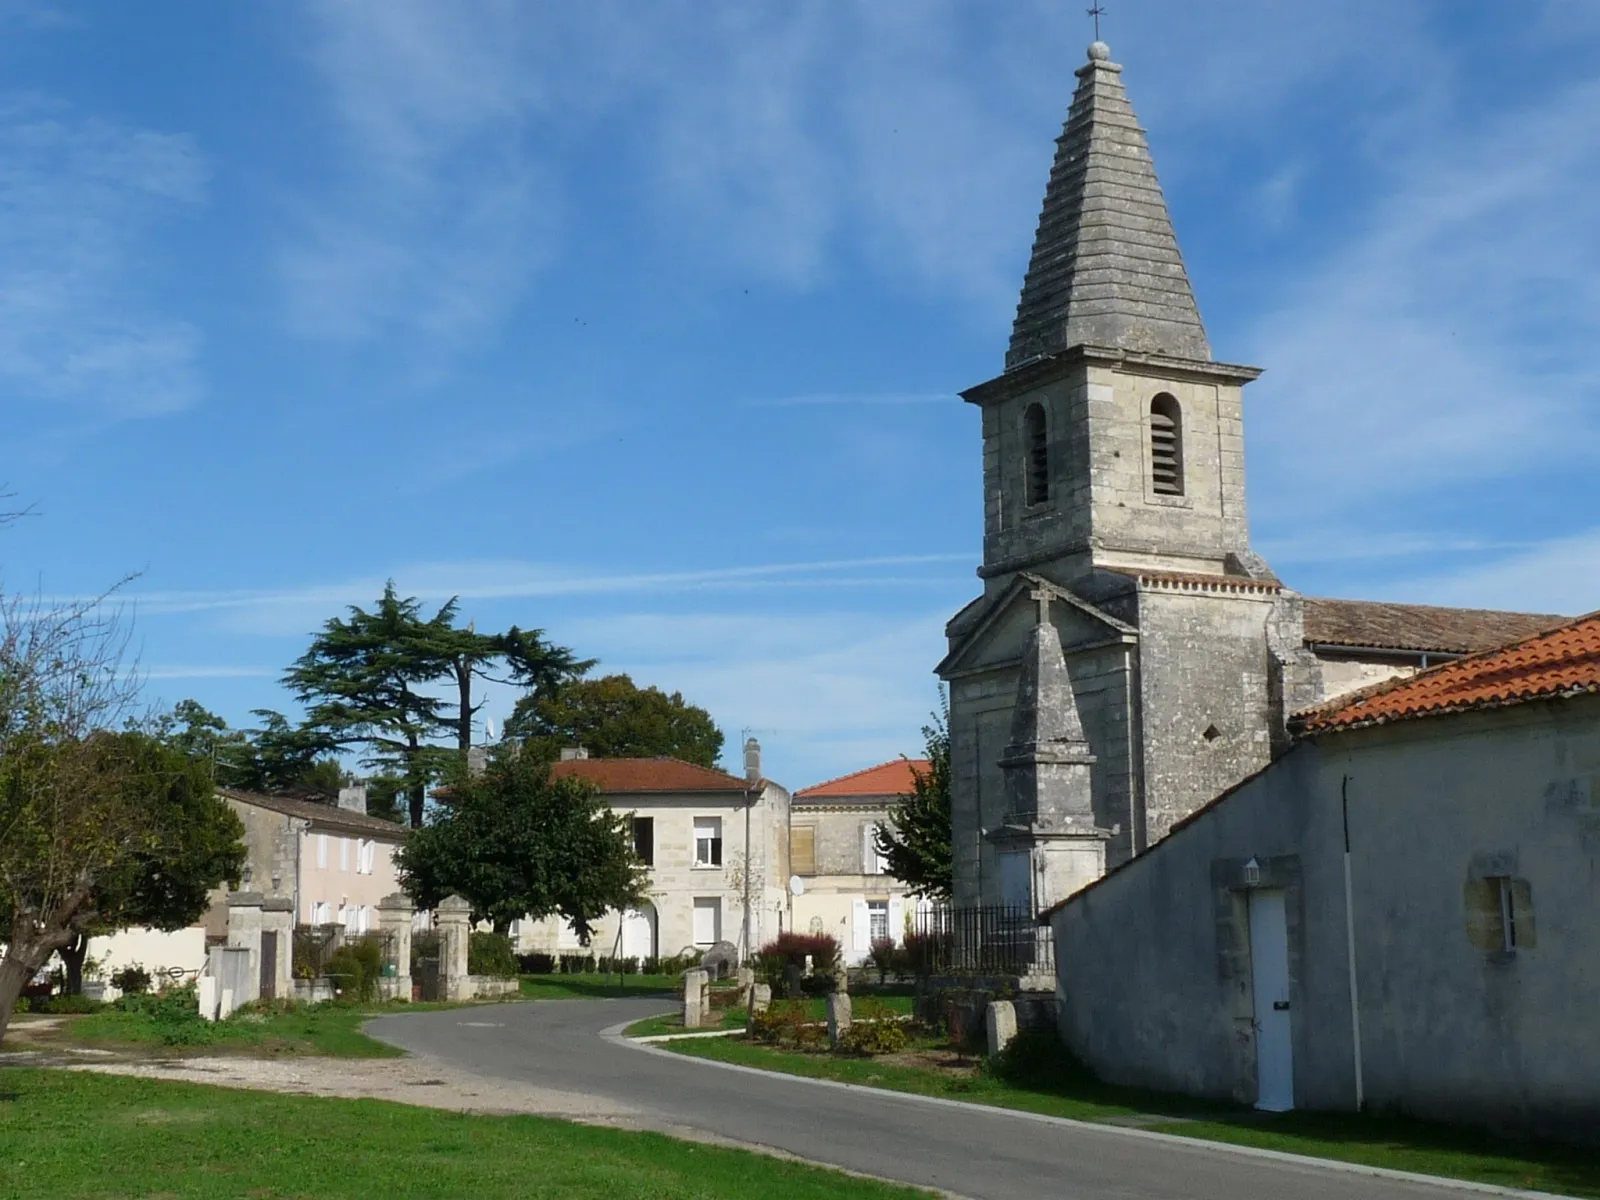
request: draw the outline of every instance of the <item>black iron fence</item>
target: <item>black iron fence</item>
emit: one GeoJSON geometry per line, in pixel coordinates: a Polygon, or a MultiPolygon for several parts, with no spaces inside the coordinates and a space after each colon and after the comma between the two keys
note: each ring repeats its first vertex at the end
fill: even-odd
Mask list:
{"type": "Polygon", "coordinates": [[[1004,906],[976,906],[972,907],[938,907],[915,913],[912,932],[907,936],[907,951],[915,970],[922,975],[1054,975],[1053,939],[1049,927],[1037,925],[1034,914],[1027,909],[1004,906]]]}

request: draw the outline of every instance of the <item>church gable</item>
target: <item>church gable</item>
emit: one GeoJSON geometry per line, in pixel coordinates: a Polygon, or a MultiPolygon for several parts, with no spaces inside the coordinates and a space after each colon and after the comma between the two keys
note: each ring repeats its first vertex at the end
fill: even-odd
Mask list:
{"type": "Polygon", "coordinates": [[[1065,652],[1070,655],[1074,648],[1100,645],[1137,636],[1136,629],[1075,593],[1030,573],[1020,574],[978,614],[965,613],[964,630],[958,634],[952,629],[950,652],[935,671],[946,680],[969,671],[1016,665],[1036,624],[1037,603],[1032,594],[1043,590],[1049,597],[1051,614],[1065,652]]]}

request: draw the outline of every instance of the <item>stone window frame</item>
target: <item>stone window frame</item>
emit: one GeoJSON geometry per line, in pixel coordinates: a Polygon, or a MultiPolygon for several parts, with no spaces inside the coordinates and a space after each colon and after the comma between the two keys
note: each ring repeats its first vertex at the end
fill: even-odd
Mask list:
{"type": "Polygon", "coordinates": [[[693,821],[693,854],[692,867],[696,870],[720,870],[723,866],[723,819],[719,816],[694,816],[693,821]],[[700,832],[703,825],[714,828],[715,832],[709,837],[703,839],[700,832]],[[701,845],[703,841],[708,844],[707,858],[701,859],[701,845]]]}
{"type": "Polygon", "coordinates": [[[1162,505],[1191,507],[1193,503],[1189,493],[1185,449],[1186,418],[1185,405],[1169,385],[1152,395],[1144,410],[1145,490],[1147,502],[1162,505]],[[1158,489],[1155,477],[1156,460],[1155,449],[1156,430],[1155,417],[1160,414],[1172,422],[1173,430],[1175,475],[1177,480],[1176,491],[1163,491],[1158,489]],[[1158,414],[1158,408],[1172,410],[1158,414]]]}
{"type": "Polygon", "coordinates": [[[1517,962],[1520,953],[1538,948],[1536,910],[1530,881],[1520,874],[1515,850],[1475,854],[1470,861],[1463,887],[1463,928],[1469,943],[1482,954],[1489,965],[1508,966],[1517,962]],[[1495,919],[1481,920],[1485,913],[1495,919]]]}
{"type": "Polygon", "coordinates": [[[1023,409],[1020,422],[1023,512],[1025,516],[1035,515],[1048,510],[1051,502],[1052,480],[1050,445],[1050,415],[1043,397],[1030,401],[1023,409]]]}

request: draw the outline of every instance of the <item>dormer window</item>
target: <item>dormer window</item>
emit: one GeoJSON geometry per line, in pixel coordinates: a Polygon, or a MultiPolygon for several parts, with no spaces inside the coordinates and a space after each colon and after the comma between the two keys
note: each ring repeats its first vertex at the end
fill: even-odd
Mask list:
{"type": "Polygon", "coordinates": [[[1182,415],[1179,403],[1175,397],[1167,393],[1160,393],[1152,400],[1150,408],[1151,472],[1152,491],[1157,495],[1180,496],[1184,495],[1184,480],[1182,415]]]}
{"type": "Polygon", "coordinates": [[[1049,472],[1047,431],[1045,414],[1042,406],[1036,403],[1029,406],[1024,416],[1024,435],[1026,450],[1025,475],[1025,494],[1027,506],[1031,507],[1047,503],[1049,496],[1049,472]]]}

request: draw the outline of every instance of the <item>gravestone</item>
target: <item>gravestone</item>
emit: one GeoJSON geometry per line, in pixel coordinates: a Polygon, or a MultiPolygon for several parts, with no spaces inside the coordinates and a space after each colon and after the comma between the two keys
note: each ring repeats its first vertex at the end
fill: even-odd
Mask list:
{"type": "Polygon", "coordinates": [[[827,1000],[827,1025],[830,1048],[837,1049],[841,1037],[852,1025],[852,1002],[848,992],[837,990],[829,993],[827,1000]]]}
{"type": "Polygon", "coordinates": [[[987,1052],[991,1056],[1001,1053],[1015,1037],[1017,1032],[1017,1021],[1015,1007],[1011,1001],[991,1001],[986,1007],[986,1020],[987,1052]]]}
{"type": "Polygon", "coordinates": [[[684,993],[683,998],[683,1024],[686,1029],[699,1028],[704,1022],[706,1015],[706,993],[709,976],[705,970],[698,968],[692,968],[683,972],[684,993]]]}
{"type": "Polygon", "coordinates": [[[799,966],[791,962],[785,965],[783,976],[785,998],[791,1000],[798,999],[801,994],[801,984],[802,974],[799,966]]]}
{"type": "Polygon", "coordinates": [[[737,968],[739,959],[737,947],[731,942],[719,941],[710,948],[701,960],[700,967],[713,979],[724,979],[737,968]]]}
{"type": "Polygon", "coordinates": [[[770,1007],[772,996],[772,990],[769,984],[762,983],[752,984],[749,1011],[752,1014],[765,1011],[770,1007]]]}

